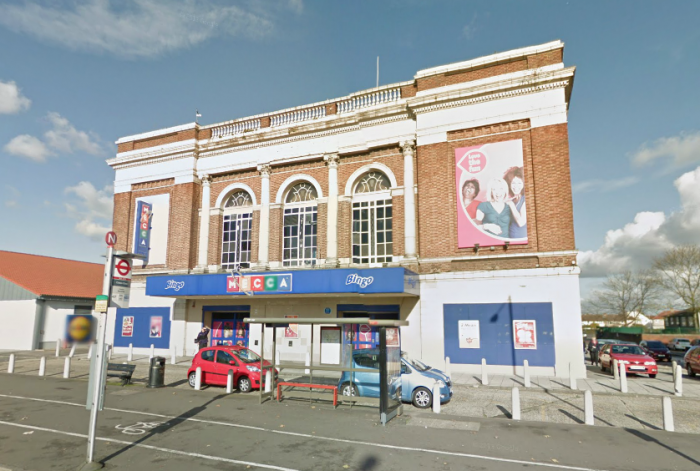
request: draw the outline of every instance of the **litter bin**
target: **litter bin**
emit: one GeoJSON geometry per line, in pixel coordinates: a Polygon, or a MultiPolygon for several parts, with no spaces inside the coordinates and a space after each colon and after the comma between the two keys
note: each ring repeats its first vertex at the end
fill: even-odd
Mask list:
{"type": "Polygon", "coordinates": [[[155,357],[150,360],[149,378],[147,387],[152,388],[156,388],[163,387],[164,385],[165,364],[166,360],[164,357],[155,357]]]}

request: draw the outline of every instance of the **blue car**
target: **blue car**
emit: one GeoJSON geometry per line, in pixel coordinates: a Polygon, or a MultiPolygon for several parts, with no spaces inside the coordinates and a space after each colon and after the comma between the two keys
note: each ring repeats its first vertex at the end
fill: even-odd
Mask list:
{"type": "MultiPolygon", "coordinates": [[[[443,372],[426,365],[418,360],[410,359],[406,354],[402,352],[400,384],[392,384],[391,391],[392,395],[399,393],[403,402],[412,402],[416,407],[424,409],[432,406],[433,399],[432,386],[437,382],[440,389],[440,403],[449,402],[452,396],[452,384],[450,378],[443,372]]],[[[353,368],[367,371],[351,373],[343,372],[338,384],[340,394],[347,396],[379,397],[379,349],[364,349],[353,351],[353,368]]]]}

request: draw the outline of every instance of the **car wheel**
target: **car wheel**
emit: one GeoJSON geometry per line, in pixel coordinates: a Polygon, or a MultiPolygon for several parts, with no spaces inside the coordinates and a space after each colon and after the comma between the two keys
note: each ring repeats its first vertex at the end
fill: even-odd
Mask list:
{"type": "Polygon", "coordinates": [[[600,364],[600,368],[603,373],[606,372],[606,369],[602,362],[600,364]]]}
{"type": "Polygon", "coordinates": [[[251,391],[251,383],[249,378],[245,377],[241,377],[238,382],[238,390],[242,393],[247,393],[251,391]]]}
{"type": "Polygon", "coordinates": [[[413,391],[412,402],[415,407],[422,409],[426,409],[432,406],[433,399],[432,394],[426,387],[420,387],[413,391]]]}
{"type": "Polygon", "coordinates": [[[697,374],[696,373],[688,363],[686,366],[687,367],[687,371],[689,376],[693,377],[697,374]]]}
{"type": "Polygon", "coordinates": [[[350,383],[344,383],[341,387],[341,395],[350,397],[354,397],[358,396],[358,392],[357,389],[354,384],[350,383]]]}
{"type": "Polygon", "coordinates": [[[655,379],[657,375],[655,374],[649,374],[649,378],[654,379],[655,379]]]}
{"type": "Polygon", "coordinates": [[[190,386],[193,388],[195,388],[196,382],[196,372],[192,372],[188,377],[188,381],[190,386]]]}

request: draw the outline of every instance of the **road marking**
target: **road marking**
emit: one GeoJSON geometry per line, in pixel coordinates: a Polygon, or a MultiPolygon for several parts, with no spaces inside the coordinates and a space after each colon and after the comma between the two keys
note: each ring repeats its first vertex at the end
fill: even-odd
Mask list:
{"type": "MultiPolygon", "coordinates": [[[[224,462],[233,464],[251,466],[281,471],[298,471],[298,470],[260,463],[232,459],[196,453],[186,452],[132,442],[106,438],[96,437],[96,440],[101,441],[131,446],[169,453],[214,461],[224,462]]],[[[0,421],[0,425],[5,425],[28,429],[35,431],[40,431],[88,439],[87,435],[40,427],[13,423],[4,421],[0,421]]]]}
{"type": "MultiPolygon", "coordinates": [[[[576,471],[607,471],[602,469],[588,468],[541,462],[520,460],[464,453],[421,448],[417,448],[344,439],[318,436],[309,434],[276,430],[240,424],[193,418],[182,418],[174,416],[132,410],[111,408],[104,407],[104,410],[150,416],[173,420],[188,421],[231,427],[305,438],[326,441],[382,448],[400,451],[409,451],[468,458],[479,459],[490,461],[501,462],[576,471]]],[[[85,405],[60,401],[0,394],[1,397],[61,404],[65,405],[85,407],[85,405]]]]}
{"type": "Polygon", "coordinates": [[[127,426],[119,425],[115,426],[115,429],[120,430],[123,434],[132,435],[140,435],[145,434],[146,430],[151,430],[160,426],[171,425],[167,422],[137,422],[136,424],[127,426]]]}

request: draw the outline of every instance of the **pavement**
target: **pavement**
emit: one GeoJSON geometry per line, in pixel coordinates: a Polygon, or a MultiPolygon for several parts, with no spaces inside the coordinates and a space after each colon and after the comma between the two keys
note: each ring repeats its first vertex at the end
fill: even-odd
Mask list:
{"type": "MultiPolygon", "coordinates": [[[[526,421],[577,425],[584,422],[583,390],[590,390],[593,394],[595,425],[603,427],[621,427],[640,430],[663,430],[662,397],[672,396],[675,431],[700,434],[700,378],[683,377],[683,397],[675,397],[670,365],[661,362],[657,379],[634,375],[628,376],[628,394],[619,393],[619,383],[610,374],[602,373],[598,367],[588,366],[588,379],[577,379],[577,390],[571,390],[568,379],[532,376],[530,388],[525,388],[523,378],[516,376],[490,375],[488,386],[482,385],[480,375],[453,373],[453,399],[442,407],[442,413],[468,420],[474,418],[510,418],[512,413],[511,396],[513,387],[520,388],[521,418],[526,421]]],[[[62,378],[65,357],[69,351],[64,350],[58,359],[53,352],[16,352],[15,374],[36,376],[39,368],[39,358],[43,355],[47,357],[46,378],[62,378]]],[[[167,358],[165,382],[167,388],[178,390],[190,390],[186,376],[192,357],[178,357],[175,366],[167,358]]],[[[331,402],[330,392],[301,390],[288,387],[283,394],[287,400],[297,400],[331,402]]],[[[86,350],[78,350],[71,363],[71,378],[86,381],[88,377],[89,362],[86,350]]],[[[133,357],[137,367],[132,381],[137,387],[147,384],[149,357],[142,355],[133,357]]],[[[286,380],[310,382],[301,365],[298,369],[285,367],[279,376],[286,380]]],[[[337,384],[337,379],[325,373],[321,374],[314,373],[313,382],[337,384]]],[[[9,352],[0,350],[0,371],[6,371],[9,352]]],[[[373,399],[358,399],[361,405],[376,406],[377,401],[373,399]]],[[[126,361],[126,355],[115,355],[111,361],[119,363],[126,361]]],[[[210,387],[223,393],[225,388],[210,387]]],[[[406,409],[416,409],[410,404],[405,404],[406,409]]],[[[119,380],[112,380],[111,384],[119,384],[119,380]]]]}
{"type": "MultiPolygon", "coordinates": [[[[302,470],[472,470],[501,471],[542,469],[587,471],[640,470],[696,470],[700,465],[700,450],[697,446],[697,435],[657,431],[493,419],[468,418],[445,414],[432,414],[407,407],[403,415],[382,426],[375,408],[342,405],[335,409],[329,404],[292,401],[259,403],[256,394],[224,394],[222,388],[190,389],[172,388],[148,389],[137,385],[124,387],[108,385],[104,410],[99,414],[95,458],[105,463],[105,469],[190,471],[196,469],[244,470],[249,469],[302,470]]],[[[0,373],[0,467],[14,471],[47,470],[77,470],[85,460],[89,412],[84,409],[87,381],[30,375],[0,373]]]]}

